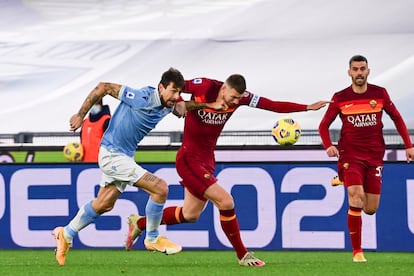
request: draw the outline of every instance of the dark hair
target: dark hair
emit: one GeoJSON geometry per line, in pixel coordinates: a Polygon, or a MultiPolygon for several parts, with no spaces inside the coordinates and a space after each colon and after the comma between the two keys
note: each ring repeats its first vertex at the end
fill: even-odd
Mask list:
{"type": "Polygon", "coordinates": [[[165,87],[167,87],[171,82],[174,83],[174,88],[178,88],[181,90],[183,90],[185,85],[184,77],[180,71],[174,68],[170,67],[168,70],[163,73],[161,78],[160,83],[165,87]]]}
{"type": "Polygon", "coordinates": [[[232,88],[234,88],[239,94],[243,94],[245,92],[246,88],[246,83],[245,79],[242,75],[238,74],[233,74],[229,76],[226,81],[226,84],[232,88]]]}
{"type": "Polygon", "coordinates": [[[367,63],[368,64],[367,58],[361,55],[355,55],[351,57],[349,61],[349,66],[351,66],[351,63],[354,62],[359,62],[363,61],[367,63]]]}

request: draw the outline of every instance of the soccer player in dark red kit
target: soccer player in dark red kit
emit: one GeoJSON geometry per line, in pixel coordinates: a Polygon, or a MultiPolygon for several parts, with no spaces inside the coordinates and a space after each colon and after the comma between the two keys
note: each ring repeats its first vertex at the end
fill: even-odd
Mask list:
{"type": "Polygon", "coordinates": [[[353,262],[366,262],[361,245],[362,220],[361,212],[371,215],[375,213],[379,205],[382,179],[383,158],[385,151],[385,144],[382,131],[383,125],[382,120],[383,110],[387,113],[393,121],[405,145],[407,162],[411,161],[414,156],[414,149],[406,126],[399,112],[391,100],[386,89],[366,82],[370,72],[366,58],[357,54],[350,59],[348,74],[352,79],[352,85],[334,94],[331,102],[319,126],[319,132],[325,149],[329,157],[338,157],[338,172],[339,180],[343,182],[347,190],[349,207],[347,219],[349,233],[353,250],[353,262]],[[328,129],[339,113],[342,124],[341,132],[337,147],[333,145],[328,129]]]}
{"type": "MultiPolygon", "coordinates": [[[[217,111],[210,109],[201,109],[197,111],[188,111],[186,115],[182,145],[178,151],[176,159],[177,172],[182,179],[181,183],[185,190],[183,206],[172,206],[164,209],[162,223],[167,225],[190,222],[197,222],[208,200],[212,202],[219,210],[221,227],[235,250],[240,264],[244,266],[265,266],[264,262],[256,257],[245,248],[240,236],[240,230],[235,210],[234,202],[231,194],[221,187],[214,175],[215,167],[215,159],[214,152],[217,140],[225,124],[237,108],[243,105],[275,112],[286,113],[320,109],[328,104],[328,101],[321,101],[308,105],[286,102],[274,101],[246,91],[246,82],[242,75],[235,74],[228,77],[225,82],[204,78],[199,78],[185,81],[185,87],[182,93],[190,93],[193,100],[200,102],[218,101],[224,101],[225,111],[217,111]]],[[[130,251],[134,242],[145,228],[146,218],[138,215],[132,215],[128,218],[129,224],[129,231],[126,242],[126,249],[130,251]]]]}

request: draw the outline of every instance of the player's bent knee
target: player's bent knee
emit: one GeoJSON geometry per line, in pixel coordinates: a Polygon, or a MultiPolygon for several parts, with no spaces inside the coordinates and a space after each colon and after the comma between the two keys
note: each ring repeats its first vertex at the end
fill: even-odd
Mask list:
{"type": "Polygon", "coordinates": [[[164,180],[160,179],[157,182],[156,188],[154,192],[154,194],[157,198],[166,200],[165,199],[167,198],[169,190],[167,183],[164,180]]]}
{"type": "Polygon", "coordinates": [[[231,196],[227,198],[228,199],[222,201],[221,204],[221,205],[219,209],[222,210],[229,210],[233,209],[235,205],[234,202],[233,197],[231,196]]]}
{"type": "Polygon", "coordinates": [[[190,217],[185,219],[187,220],[185,221],[192,223],[197,222],[199,218],[200,217],[190,217]]]}
{"type": "Polygon", "coordinates": [[[376,213],[376,209],[364,209],[364,213],[368,215],[374,215],[376,213]]]}

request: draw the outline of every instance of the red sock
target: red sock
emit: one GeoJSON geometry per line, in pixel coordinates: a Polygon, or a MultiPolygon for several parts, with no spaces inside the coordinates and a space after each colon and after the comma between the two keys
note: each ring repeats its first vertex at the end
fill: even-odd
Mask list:
{"type": "Polygon", "coordinates": [[[362,228],[362,219],[361,214],[362,208],[350,207],[349,206],[348,215],[348,228],[352,245],[354,255],[359,252],[362,252],[361,242],[362,228]]]}
{"type": "Polygon", "coordinates": [[[161,224],[171,225],[174,224],[178,224],[182,223],[187,222],[184,218],[182,211],[182,206],[170,206],[172,207],[168,207],[163,210],[163,215],[161,224]]]}
{"type": "Polygon", "coordinates": [[[221,226],[223,230],[233,247],[239,259],[243,258],[247,251],[242,241],[241,242],[240,230],[237,218],[234,209],[230,209],[232,210],[219,210],[220,214],[220,220],[221,226]]]}
{"type": "MultiPolygon", "coordinates": [[[[170,206],[172,207],[168,207],[163,210],[163,215],[162,219],[161,224],[164,224],[169,225],[182,223],[186,222],[186,221],[183,216],[182,210],[182,206],[170,206]]],[[[138,220],[137,224],[139,229],[146,229],[146,217],[142,217],[142,218],[138,220]]]]}

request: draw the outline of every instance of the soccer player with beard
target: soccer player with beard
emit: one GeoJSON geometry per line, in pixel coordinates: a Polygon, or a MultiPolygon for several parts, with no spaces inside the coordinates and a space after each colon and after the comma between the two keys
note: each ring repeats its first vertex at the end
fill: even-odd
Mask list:
{"type": "MultiPolygon", "coordinates": [[[[240,236],[240,230],[233,200],[231,194],[221,187],[214,175],[215,167],[215,161],[214,152],[218,138],[225,124],[237,108],[244,105],[276,112],[286,113],[320,109],[329,103],[328,101],[321,101],[308,105],[286,102],[274,101],[246,91],[246,82],[242,75],[235,74],[228,77],[225,82],[204,78],[199,78],[185,81],[183,92],[192,94],[192,99],[198,102],[224,101],[226,106],[224,111],[216,111],[211,109],[189,110],[186,115],[182,145],[178,151],[176,159],[177,172],[182,179],[181,184],[185,190],[183,206],[172,206],[164,209],[162,223],[167,225],[191,222],[196,222],[199,218],[209,199],[219,209],[221,227],[235,250],[238,258],[239,264],[243,266],[264,266],[265,262],[257,258],[245,248],[240,236]]],[[[146,227],[146,218],[138,215],[132,215],[128,218],[129,224],[129,231],[126,242],[126,250],[131,250],[134,242],[146,227]]]]}
{"type": "Polygon", "coordinates": [[[347,189],[349,209],[347,218],[348,228],[353,249],[353,262],[366,262],[361,245],[362,219],[361,214],[362,210],[369,215],[375,214],[379,206],[382,180],[383,157],[385,152],[385,145],[382,130],[383,126],[382,119],[383,110],[387,113],[393,121],[405,144],[407,162],[411,161],[414,156],[414,149],[406,126],[399,112],[391,100],[386,89],[366,82],[370,72],[366,58],[357,54],[350,59],[348,74],[352,79],[352,85],[334,94],[332,100],[319,126],[319,130],[323,145],[329,157],[338,157],[338,172],[339,180],[343,182],[347,189]],[[341,132],[337,147],[333,145],[328,129],[339,113],[342,124],[341,132]]]}
{"type": "Polygon", "coordinates": [[[181,251],[181,246],[160,235],[158,231],[168,193],[168,187],[166,182],[137,164],[134,159],[135,152],[140,141],[168,114],[173,113],[178,117],[183,117],[187,109],[204,108],[214,108],[214,110],[222,110],[225,105],[222,101],[215,103],[197,103],[193,101],[181,102],[180,94],[185,84],[184,78],[179,70],[171,68],[162,74],[158,87],[147,86],[137,89],[128,86],[112,83],[100,83],[96,88],[92,90],[84,101],[79,111],[70,118],[70,130],[74,131],[81,127],[84,117],[94,104],[107,95],[117,98],[120,102],[101,141],[99,153],[99,165],[102,175],[99,191],[96,198],[83,205],[72,220],[65,226],[58,226],[52,231],[56,242],[55,256],[59,265],[65,265],[66,256],[72,244],[73,238],[77,236],[80,231],[97,220],[101,215],[112,210],[116,202],[128,185],[143,189],[150,195],[145,208],[148,219],[146,235],[144,242],[146,248],[151,251],[158,251],[167,254],[174,254],[181,251]]]}

